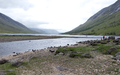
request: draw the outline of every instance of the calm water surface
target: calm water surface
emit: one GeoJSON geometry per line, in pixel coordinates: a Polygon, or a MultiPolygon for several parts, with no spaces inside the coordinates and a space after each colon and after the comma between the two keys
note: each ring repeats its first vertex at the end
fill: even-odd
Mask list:
{"type": "Polygon", "coordinates": [[[18,41],[8,42],[1,42],[0,45],[0,58],[2,56],[14,54],[11,52],[20,52],[31,51],[33,49],[37,50],[38,49],[42,49],[53,46],[64,46],[68,44],[75,44],[76,42],[90,40],[98,40],[96,39],[100,40],[101,39],[97,37],[95,38],[65,38],[51,39],[47,39],[33,40],[18,41]]]}

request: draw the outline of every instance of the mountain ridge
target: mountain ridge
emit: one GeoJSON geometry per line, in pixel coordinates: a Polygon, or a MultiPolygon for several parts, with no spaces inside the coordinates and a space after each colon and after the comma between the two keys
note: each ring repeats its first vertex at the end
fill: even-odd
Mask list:
{"type": "Polygon", "coordinates": [[[120,35],[118,28],[120,27],[120,16],[119,18],[120,14],[119,15],[120,11],[120,0],[118,0],[118,1],[111,5],[107,7],[106,7],[99,11],[88,19],[84,24],[80,25],[71,31],[65,33],[72,34],[84,34],[99,35],[120,35]]]}
{"type": "Polygon", "coordinates": [[[18,22],[7,16],[2,13],[0,13],[0,33],[36,33],[36,32],[31,30],[22,24],[18,22]]]}

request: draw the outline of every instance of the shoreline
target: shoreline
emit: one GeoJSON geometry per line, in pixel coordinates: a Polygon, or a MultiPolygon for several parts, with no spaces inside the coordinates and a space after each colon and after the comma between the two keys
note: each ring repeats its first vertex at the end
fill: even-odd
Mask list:
{"type": "Polygon", "coordinates": [[[0,35],[0,42],[7,42],[16,41],[29,40],[35,40],[44,39],[48,39],[61,38],[102,38],[100,37],[79,37],[65,36],[31,36],[25,35],[27,36],[3,36],[1,37],[0,35]]]}

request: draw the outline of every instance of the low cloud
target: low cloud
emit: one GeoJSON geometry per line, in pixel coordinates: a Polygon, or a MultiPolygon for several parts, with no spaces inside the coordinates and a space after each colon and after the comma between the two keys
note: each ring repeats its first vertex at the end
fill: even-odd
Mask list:
{"type": "Polygon", "coordinates": [[[22,23],[26,26],[30,28],[36,28],[40,26],[41,25],[45,25],[43,24],[47,25],[45,24],[51,24],[48,22],[44,22],[32,20],[25,20],[23,21],[19,21],[22,23]]]}

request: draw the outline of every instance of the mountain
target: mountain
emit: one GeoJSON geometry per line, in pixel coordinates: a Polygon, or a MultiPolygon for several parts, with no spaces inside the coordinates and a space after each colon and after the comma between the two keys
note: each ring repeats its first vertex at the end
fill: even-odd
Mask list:
{"type": "Polygon", "coordinates": [[[120,0],[118,0],[118,1],[108,7],[105,8],[101,10],[87,20],[84,24],[80,25],[71,31],[65,33],[70,34],[84,34],[99,35],[120,35],[120,28],[119,30],[120,26],[120,0]]]}
{"type": "Polygon", "coordinates": [[[52,29],[43,29],[33,28],[29,28],[32,30],[40,33],[51,34],[58,34],[60,33],[56,30],[52,29]]]}
{"type": "Polygon", "coordinates": [[[36,32],[31,30],[22,24],[16,21],[5,15],[1,13],[0,14],[0,33],[36,33],[36,32]]]}

